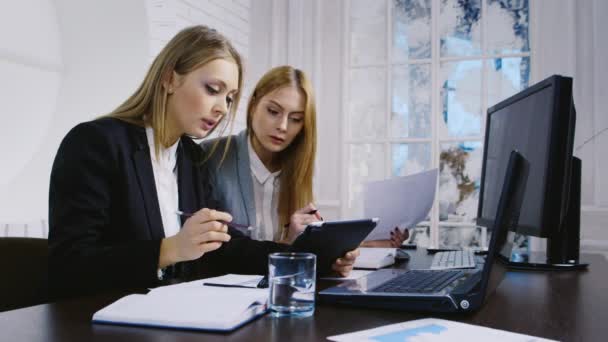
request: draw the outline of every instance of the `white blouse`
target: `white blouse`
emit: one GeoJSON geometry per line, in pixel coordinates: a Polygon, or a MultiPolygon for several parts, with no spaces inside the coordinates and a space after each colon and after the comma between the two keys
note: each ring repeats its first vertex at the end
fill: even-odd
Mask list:
{"type": "Polygon", "coordinates": [[[280,170],[276,172],[272,173],[267,169],[254,150],[249,139],[247,139],[251,173],[252,172],[253,194],[256,212],[256,223],[257,231],[252,232],[251,237],[257,240],[276,240],[280,239],[278,225],[278,199],[280,183],[279,180],[280,170]]]}
{"type": "Polygon", "coordinates": [[[179,140],[167,149],[160,147],[158,160],[155,153],[154,134],[152,127],[146,127],[146,134],[150,152],[156,189],[159,205],[165,237],[170,237],[177,234],[181,228],[181,224],[179,216],[176,212],[179,208],[179,197],[177,179],[177,149],[179,140]]]}

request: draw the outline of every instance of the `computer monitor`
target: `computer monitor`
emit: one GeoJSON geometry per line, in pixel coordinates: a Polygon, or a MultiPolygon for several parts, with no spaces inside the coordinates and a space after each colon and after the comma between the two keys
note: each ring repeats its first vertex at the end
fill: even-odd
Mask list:
{"type": "Polygon", "coordinates": [[[554,75],[489,108],[487,112],[487,118],[477,221],[480,225],[489,226],[496,213],[504,175],[511,151],[515,150],[522,154],[530,163],[529,177],[517,226],[513,230],[523,235],[547,238],[547,255],[538,261],[538,256],[529,255],[519,262],[512,262],[512,266],[542,268],[574,268],[585,265],[579,264],[580,178],[580,161],[572,155],[576,117],[572,93],[572,78],[554,75]]]}

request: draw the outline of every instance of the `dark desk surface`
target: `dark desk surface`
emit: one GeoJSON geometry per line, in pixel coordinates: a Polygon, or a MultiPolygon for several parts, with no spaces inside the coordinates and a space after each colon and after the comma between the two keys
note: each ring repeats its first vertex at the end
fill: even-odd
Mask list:
{"type": "MultiPolygon", "coordinates": [[[[588,271],[555,272],[509,272],[503,281],[481,310],[470,315],[430,315],[347,307],[341,307],[319,304],[313,317],[300,319],[263,317],[231,333],[225,334],[209,334],[199,332],[91,324],[91,318],[94,312],[125,294],[107,294],[64,301],[0,313],[0,341],[176,341],[249,341],[326,340],[326,337],[425,317],[436,317],[448,319],[563,341],[606,341],[608,334],[608,295],[602,290],[608,287],[608,263],[604,257],[597,255],[586,255],[582,258],[592,264],[588,271]]],[[[411,262],[420,265],[428,264],[430,258],[422,250],[411,252],[417,259],[411,262]]]]}

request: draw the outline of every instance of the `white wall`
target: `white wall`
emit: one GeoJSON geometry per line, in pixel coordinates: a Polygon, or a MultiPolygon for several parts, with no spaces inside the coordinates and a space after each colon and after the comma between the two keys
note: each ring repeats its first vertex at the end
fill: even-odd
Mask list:
{"type": "MultiPolygon", "coordinates": [[[[48,0],[32,0],[14,3],[0,11],[0,102],[2,106],[0,116],[2,124],[0,130],[0,153],[2,157],[0,172],[0,222],[29,219],[28,211],[33,210],[40,217],[42,213],[39,203],[45,199],[36,189],[44,185],[40,178],[26,179],[26,175],[36,173],[35,155],[44,147],[56,106],[58,93],[61,85],[63,62],[61,50],[61,42],[54,4],[48,0]]],[[[7,228],[5,224],[0,224],[0,236],[7,228]]]]}
{"type": "MultiPolygon", "coordinates": [[[[0,176],[0,222],[39,222],[48,216],[48,188],[51,165],[60,141],[70,128],[79,122],[89,120],[112,110],[134,90],[145,71],[149,47],[144,2],[137,0],[80,1],[60,0],[53,1],[29,0],[4,6],[0,14],[0,87],[2,124],[0,128],[2,163],[0,176]]],[[[39,230],[29,230],[29,235],[39,235],[39,230]]],[[[0,227],[0,237],[4,233],[0,227]]]]}

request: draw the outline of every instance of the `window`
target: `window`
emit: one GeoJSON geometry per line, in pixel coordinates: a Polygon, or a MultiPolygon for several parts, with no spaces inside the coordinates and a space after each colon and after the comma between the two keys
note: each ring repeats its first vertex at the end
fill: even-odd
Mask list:
{"type": "Polygon", "coordinates": [[[364,207],[361,199],[364,182],[411,174],[433,168],[440,169],[436,200],[427,220],[414,230],[413,241],[421,245],[448,246],[473,246],[485,244],[485,233],[475,227],[482,159],[486,109],[527,87],[530,77],[530,51],[528,35],[528,0],[352,0],[345,2],[348,15],[345,25],[347,41],[344,85],[346,90],[343,118],[346,125],[344,140],[346,185],[343,194],[343,214],[351,217],[360,215],[364,207]]]}

